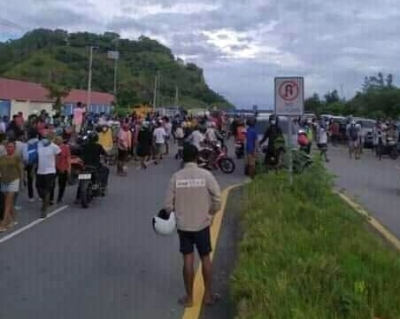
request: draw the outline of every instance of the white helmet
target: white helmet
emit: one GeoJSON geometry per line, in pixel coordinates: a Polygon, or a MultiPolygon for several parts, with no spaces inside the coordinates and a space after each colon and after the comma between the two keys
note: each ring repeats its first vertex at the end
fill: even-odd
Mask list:
{"type": "Polygon", "coordinates": [[[165,209],[163,209],[156,215],[158,216],[154,216],[152,220],[153,228],[156,233],[160,235],[164,235],[164,236],[173,234],[176,229],[176,217],[174,212],[171,212],[169,215],[165,209]]]}

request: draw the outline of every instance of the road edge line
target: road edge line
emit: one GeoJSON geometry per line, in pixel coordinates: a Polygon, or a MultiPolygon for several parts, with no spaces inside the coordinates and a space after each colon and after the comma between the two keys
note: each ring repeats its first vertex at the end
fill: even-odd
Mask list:
{"type": "Polygon", "coordinates": [[[334,190],[335,195],[336,194],[351,207],[357,212],[362,215],[366,217],[369,224],[373,227],[389,242],[399,251],[400,251],[400,241],[396,236],[377,220],[369,214],[368,213],[362,206],[351,199],[346,195],[340,191],[334,190]]]}
{"type": "MultiPolygon", "coordinates": [[[[214,220],[210,230],[211,236],[211,244],[213,249],[210,255],[211,260],[213,261],[215,251],[216,251],[219,234],[221,229],[222,223],[226,208],[227,202],[230,192],[236,188],[240,187],[249,182],[248,180],[244,182],[240,183],[229,186],[222,191],[221,198],[221,208],[214,218],[214,220]]],[[[181,319],[198,319],[201,313],[203,302],[202,302],[204,294],[204,284],[202,278],[201,268],[201,264],[199,264],[196,271],[195,276],[193,290],[193,307],[185,308],[181,319]]]]}
{"type": "Polygon", "coordinates": [[[69,207],[69,205],[65,205],[60,207],[48,214],[47,218],[43,219],[37,219],[30,223],[22,227],[15,231],[0,239],[0,244],[1,244],[13,238],[31,228],[43,222],[59,213],[69,207]]]}

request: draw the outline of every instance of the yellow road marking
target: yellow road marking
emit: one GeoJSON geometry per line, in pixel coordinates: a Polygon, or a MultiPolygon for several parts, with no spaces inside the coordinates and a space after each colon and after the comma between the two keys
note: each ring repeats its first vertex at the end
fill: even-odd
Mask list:
{"type": "MultiPolygon", "coordinates": [[[[200,315],[202,307],[202,302],[204,294],[204,283],[202,279],[201,265],[199,265],[196,272],[194,281],[193,294],[193,299],[194,305],[190,308],[185,308],[182,319],[198,319],[200,315]]],[[[214,254],[220,231],[229,193],[234,189],[242,185],[242,183],[230,186],[223,190],[221,197],[221,209],[214,218],[213,223],[210,230],[212,247],[213,249],[210,255],[211,260],[213,260],[214,254]]]]}
{"type": "Polygon", "coordinates": [[[372,226],[387,240],[398,250],[400,251],[400,240],[395,236],[379,222],[374,218],[369,215],[367,211],[358,204],[352,200],[347,196],[339,191],[335,191],[336,195],[337,194],[348,204],[356,211],[360,214],[366,217],[370,225],[372,226]]]}

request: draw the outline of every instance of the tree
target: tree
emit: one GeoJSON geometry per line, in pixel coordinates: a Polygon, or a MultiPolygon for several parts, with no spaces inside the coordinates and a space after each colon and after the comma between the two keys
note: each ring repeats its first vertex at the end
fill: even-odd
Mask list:
{"type": "Polygon", "coordinates": [[[307,98],[304,102],[304,106],[306,111],[312,113],[318,113],[321,111],[322,107],[322,102],[320,99],[319,95],[316,93],[314,93],[312,97],[307,98]]]}
{"type": "Polygon", "coordinates": [[[325,100],[325,104],[328,105],[338,102],[340,102],[340,98],[337,90],[336,89],[331,92],[326,93],[324,96],[325,100]]]}
{"type": "Polygon", "coordinates": [[[61,112],[63,105],[63,99],[68,96],[71,90],[70,88],[63,87],[56,84],[50,83],[48,83],[43,85],[49,92],[48,97],[53,100],[53,110],[56,112],[61,112]]]}

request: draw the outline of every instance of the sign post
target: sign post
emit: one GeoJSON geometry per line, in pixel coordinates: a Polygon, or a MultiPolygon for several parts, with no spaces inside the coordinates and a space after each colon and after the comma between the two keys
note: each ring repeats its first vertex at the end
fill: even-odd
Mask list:
{"type": "Polygon", "coordinates": [[[289,163],[289,177],[291,186],[293,182],[293,170],[292,137],[293,133],[292,129],[294,117],[302,116],[304,112],[304,77],[275,77],[275,114],[278,116],[288,116],[288,135],[289,163]]]}

